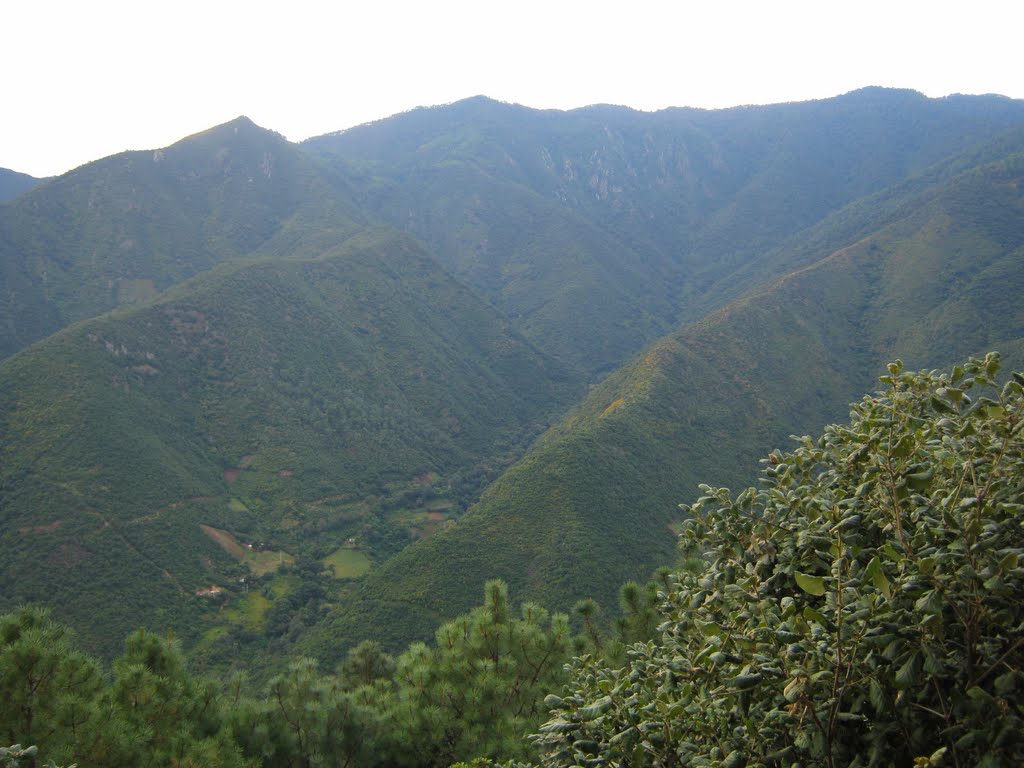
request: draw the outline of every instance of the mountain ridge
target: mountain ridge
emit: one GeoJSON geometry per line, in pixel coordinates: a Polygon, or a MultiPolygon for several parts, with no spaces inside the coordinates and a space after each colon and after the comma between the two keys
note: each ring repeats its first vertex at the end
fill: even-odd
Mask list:
{"type": "Polygon", "coordinates": [[[91,163],[45,183],[0,209],[0,326],[0,355],[6,355],[70,322],[97,315],[114,307],[154,296],[162,290],[225,259],[243,255],[274,238],[285,239],[296,221],[319,219],[321,228],[352,232],[369,222],[364,213],[346,198],[343,182],[312,162],[281,137],[241,118],[159,149],[124,153],[91,163]]]}
{"type": "MultiPolygon", "coordinates": [[[[516,260],[515,282],[502,273],[517,245],[495,221],[526,222],[535,242],[543,244],[550,225],[537,225],[533,211],[547,202],[605,232],[609,254],[589,248],[595,265],[579,269],[583,277],[604,261],[630,264],[634,282],[616,283],[624,301],[648,311],[629,325],[633,345],[649,343],[679,323],[689,321],[737,296],[732,275],[829,214],[1024,123],[1024,102],[971,97],[960,106],[913,92],[869,89],[821,101],[710,111],[679,109],[653,113],[583,108],[569,112],[539,111],[479,98],[405,113],[374,124],[304,141],[302,145],[358,169],[367,202],[384,220],[423,239],[453,273],[517,319],[518,326],[543,346],[552,335],[544,329],[582,319],[606,338],[620,333],[595,306],[585,303],[567,316],[550,284],[563,249],[534,248],[516,260]],[[514,200],[526,189],[537,202],[495,206],[489,202],[514,200]],[[485,117],[470,122],[465,115],[480,112],[485,117]],[[524,278],[530,305],[522,301],[524,278]]],[[[587,351],[581,360],[601,361],[588,372],[594,380],[627,358],[587,351]]],[[[762,282],[786,272],[785,262],[764,272],[762,282]]]]}
{"type": "Polygon", "coordinates": [[[699,482],[743,486],[753,460],[795,433],[835,420],[893,354],[915,365],[940,365],[998,346],[1010,359],[1024,351],[1019,310],[1024,103],[981,99],[947,102],[912,94],[870,91],[817,103],[649,115],[599,106],[583,113],[537,112],[480,98],[294,145],[242,116],[159,150],[117,155],[42,184],[0,211],[0,431],[0,539],[11,557],[0,569],[0,595],[47,600],[72,616],[93,649],[143,622],[163,630],[174,623],[207,663],[273,665],[273,657],[295,650],[331,661],[367,635],[400,645],[429,635],[437,621],[474,605],[484,576],[502,577],[522,596],[560,609],[590,595],[612,613],[618,586],[672,560],[678,509],[699,482]]]}

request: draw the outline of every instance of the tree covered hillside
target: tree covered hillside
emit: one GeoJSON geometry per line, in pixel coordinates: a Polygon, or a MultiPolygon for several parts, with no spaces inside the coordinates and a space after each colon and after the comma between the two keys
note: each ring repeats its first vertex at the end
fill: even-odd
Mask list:
{"type": "Polygon", "coordinates": [[[343,181],[326,171],[278,135],[242,117],[159,150],[116,154],[45,182],[0,209],[0,358],[69,324],[118,307],[150,299],[167,288],[221,262],[261,248],[286,256],[293,250],[295,240],[322,231],[336,238],[354,234],[369,218],[350,199],[343,181]]]}
{"type": "Polygon", "coordinates": [[[3,203],[27,191],[37,184],[40,180],[28,175],[4,168],[0,168],[0,203],[3,203]]]}
{"type": "Polygon", "coordinates": [[[1001,375],[997,353],[943,371],[910,372],[899,361],[888,364],[883,389],[852,404],[849,422],[826,427],[820,438],[803,437],[794,451],[769,453],[758,485],[735,493],[703,484],[678,537],[688,562],[646,588],[624,584],[623,601],[631,612],[620,628],[625,645],[594,631],[592,610],[583,603],[584,633],[573,636],[567,617],[528,602],[515,609],[502,582],[487,583],[481,604],[439,627],[431,643],[415,643],[393,657],[373,641],[357,645],[330,674],[309,658],[295,661],[257,690],[242,676],[218,680],[193,676],[177,641],[142,630],[132,633],[110,669],[78,650],[66,628],[39,609],[25,608],[0,617],[0,736],[16,746],[0,748],[4,765],[35,764],[36,758],[94,766],[407,766],[578,765],[823,766],[1016,766],[1024,757],[1020,692],[1024,659],[1024,535],[1019,520],[1024,507],[1024,374],[1001,375]]]}
{"type": "Polygon", "coordinates": [[[561,612],[588,597],[604,606],[593,625],[612,623],[619,586],[673,561],[679,504],[700,483],[746,485],[756,456],[839,417],[885,361],[898,356],[914,367],[937,366],[994,348],[1015,366],[1024,357],[1022,169],[1024,103],[998,97],[930,99],[909,91],[867,89],[816,102],[710,111],[680,109],[648,114],[603,105],[565,112],[531,110],[479,98],[409,113],[296,145],[242,117],[161,150],[118,154],[41,183],[0,207],[0,546],[0,609],[31,600],[54,606],[80,632],[86,647],[111,658],[116,640],[141,624],[179,632],[207,668],[242,666],[267,679],[291,652],[335,662],[365,638],[399,650],[474,604],[488,580],[501,579],[519,597],[561,612]]]}
{"type": "Polygon", "coordinates": [[[501,578],[527,597],[563,610],[588,595],[611,608],[621,582],[646,578],[656,564],[671,561],[674,526],[682,522],[674,501],[693,492],[699,482],[736,486],[749,477],[743,468],[794,433],[839,418],[857,391],[870,387],[873,370],[893,356],[902,355],[914,366],[943,362],[998,346],[1016,366],[1024,362],[1024,312],[1018,299],[1024,290],[1024,161],[1014,154],[903,198],[899,215],[883,228],[663,339],[593,388],[583,401],[484,493],[460,524],[400,554],[358,585],[361,598],[333,618],[313,649],[327,657],[338,652],[337,639],[353,642],[389,627],[393,644],[406,643],[410,627],[423,634],[449,609],[464,610],[487,578],[501,578]]]}
{"type": "MultiPolygon", "coordinates": [[[[365,232],[305,259],[256,258],[219,267],[151,302],[78,324],[0,363],[0,505],[4,509],[2,583],[5,608],[30,599],[54,605],[80,626],[91,648],[102,649],[135,626],[174,627],[187,636],[224,621],[221,598],[197,595],[203,589],[240,591],[237,580],[300,558],[319,564],[348,543],[357,547],[344,557],[368,567],[411,542],[410,531],[458,517],[464,503],[573,392],[560,366],[508,331],[492,310],[441,271],[415,243],[388,230],[365,232]],[[267,563],[240,563],[246,543],[266,552],[267,563]]],[[[269,602],[250,604],[244,625],[258,630],[269,602]]],[[[277,597],[293,588],[282,582],[277,597]]]]}
{"type": "Polygon", "coordinates": [[[871,88],[823,101],[721,110],[670,109],[647,114],[620,107],[596,106],[566,112],[532,110],[479,97],[440,107],[414,110],[382,121],[309,140],[302,145],[340,160],[362,190],[366,204],[391,223],[423,239],[447,267],[510,316],[524,334],[592,375],[603,374],[683,321],[691,321],[798,266],[786,258],[764,261],[765,254],[850,203],[926,172],[932,166],[1024,124],[1022,103],[998,97],[956,97],[934,100],[911,91],[871,88]]]}

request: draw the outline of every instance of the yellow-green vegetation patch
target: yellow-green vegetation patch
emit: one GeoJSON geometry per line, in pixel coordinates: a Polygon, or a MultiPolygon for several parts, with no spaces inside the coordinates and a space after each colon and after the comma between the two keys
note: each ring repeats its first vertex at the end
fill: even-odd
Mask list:
{"type": "Polygon", "coordinates": [[[266,551],[248,550],[243,562],[255,576],[261,576],[275,571],[285,564],[292,565],[295,557],[283,551],[266,551]]]}
{"type": "Polygon", "coordinates": [[[248,512],[249,508],[240,500],[236,498],[231,498],[228,504],[229,510],[236,512],[248,512]]]}
{"type": "Polygon", "coordinates": [[[430,512],[422,508],[412,510],[408,509],[398,510],[389,514],[391,521],[396,524],[411,527],[422,525],[431,520],[430,512]]]}
{"type": "Polygon", "coordinates": [[[391,514],[390,519],[396,524],[407,528],[411,535],[417,538],[425,538],[440,530],[451,519],[447,512],[453,505],[446,507],[438,507],[434,506],[412,510],[400,510],[391,514]]]}
{"type": "Polygon", "coordinates": [[[275,576],[270,588],[275,599],[279,599],[288,595],[299,585],[300,581],[296,576],[279,576],[275,576]]]}
{"type": "Polygon", "coordinates": [[[212,643],[224,635],[228,632],[228,627],[223,625],[218,625],[209,628],[201,635],[201,642],[206,643],[212,643]]]}
{"type": "Polygon", "coordinates": [[[219,545],[230,555],[240,561],[242,561],[246,553],[246,549],[237,540],[232,534],[227,531],[202,524],[200,526],[202,531],[219,545]]]}
{"type": "Polygon", "coordinates": [[[610,413],[623,404],[624,400],[620,397],[613,401],[602,411],[601,416],[604,416],[610,413]]]}
{"type": "Polygon", "coordinates": [[[253,630],[262,630],[264,615],[271,605],[271,601],[259,592],[251,592],[236,603],[236,607],[228,611],[229,618],[234,622],[253,630]]]}
{"type": "Polygon", "coordinates": [[[202,653],[209,649],[215,642],[229,631],[229,627],[225,625],[221,624],[209,628],[203,632],[192,648],[192,653],[202,653]]]}
{"type": "Polygon", "coordinates": [[[324,565],[332,570],[336,578],[352,578],[361,576],[367,572],[371,566],[370,558],[362,551],[348,547],[342,547],[323,560],[324,565]]]}

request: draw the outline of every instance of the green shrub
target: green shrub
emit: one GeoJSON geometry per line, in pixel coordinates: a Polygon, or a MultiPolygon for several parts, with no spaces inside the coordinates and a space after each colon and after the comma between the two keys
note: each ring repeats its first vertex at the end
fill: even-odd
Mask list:
{"type": "Polygon", "coordinates": [[[678,574],[664,594],[659,639],[631,647],[625,665],[617,670],[589,656],[577,660],[565,696],[548,698],[554,716],[536,737],[545,765],[632,764],[712,766],[1017,765],[1024,763],[1024,708],[1020,694],[1024,659],[1024,467],[1023,375],[1016,374],[997,392],[998,355],[956,366],[951,374],[907,373],[899,362],[889,365],[888,391],[854,405],[849,426],[832,426],[816,442],[806,437],[792,454],[773,453],[767,460],[761,489],[749,488],[738,495],[705,486],[681,537],[684,546],[707,553],[702,571],[678,574]]]}

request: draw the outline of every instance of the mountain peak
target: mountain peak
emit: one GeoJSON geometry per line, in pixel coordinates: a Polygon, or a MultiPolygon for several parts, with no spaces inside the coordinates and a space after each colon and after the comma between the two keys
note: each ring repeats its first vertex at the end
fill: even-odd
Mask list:
{"type": "Polygon", "coordinates": [[[224,126],[254,128],[261,128],[256,123],[247,116],[241,115],[223,124],[224,126]]]}
{"type": "Polygon", "coordinates": [[[241,115],[233,119],[217,126],[212,127],[209,131],[229,131],[241,135],[250,135],[259,134],[281,136],[277,132],[261,126],[247,116],[241,115]]]}
{"type": "Polygon", "coordinates": [[[225,144],[230,145],[240,142],[246,143],[255,142],[262,142],[287,143],[286,139],[280,134],[269,129],[263,128],[246,116],[242,115],[229,121],[185,137],[171,145],[168,149],[191,145],[196,146],[201,146],[213,144],[225,144]]]}
{"type": "Polygon", "coordinates": [[[837,98],[858,97],[869,97],[876,98],[881,97],[926,99],[925,95],[915,89],[893,87],[872,85],[859,88],[842,95],[837,98]]]}

